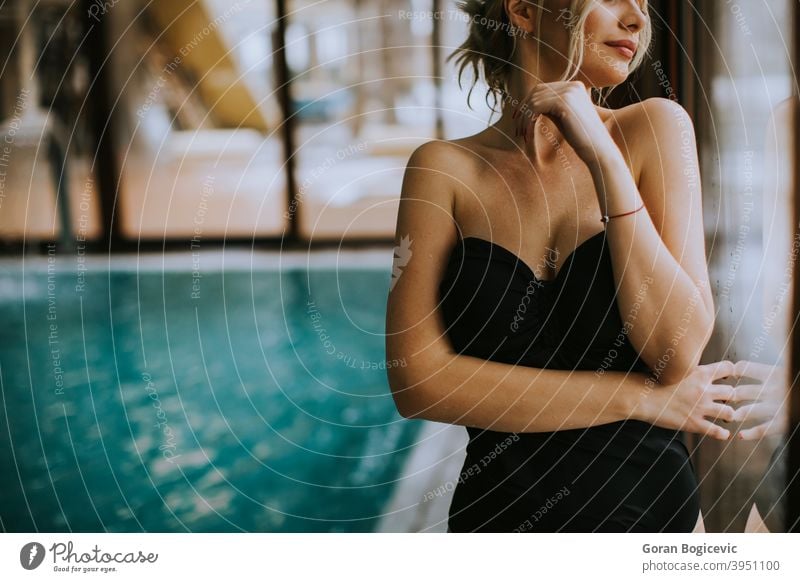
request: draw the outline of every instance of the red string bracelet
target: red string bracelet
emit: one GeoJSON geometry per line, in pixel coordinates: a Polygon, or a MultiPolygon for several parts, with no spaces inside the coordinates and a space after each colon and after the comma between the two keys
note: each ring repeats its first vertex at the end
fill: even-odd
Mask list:
{"type": "Polygon", "coordinates": [[[608,223],[611,218],[616,218],[625,216],[636,213],[644,207],[644,202],[640,207],[635,210],[611,216],[605,215],[602,216],[601,221],[603,223],[608,223]]]}

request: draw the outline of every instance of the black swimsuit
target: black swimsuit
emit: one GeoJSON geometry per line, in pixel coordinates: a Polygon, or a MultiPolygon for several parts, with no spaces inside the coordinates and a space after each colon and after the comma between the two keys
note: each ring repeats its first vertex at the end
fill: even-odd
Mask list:
{"type": "MultiPolygon", "coordinates": [[[[696,477],[680,432],[666,429],[633,419],[580,429],[532,433],[506,433],[468,427],[467,457],[457,480],[448,520],[449,531],[524,532],[590,532],[595,531],[692,532],[700,511],[696,477]]],[[[542,280],[514,252],[487,240],[475,237],[460,238],[448,261],[439,290],[448,335],[457,353],[504,363],[561,370],[591,370],[600,375],[609,371],[651,372],[629,342],[617,307],[614,278],[604,230],[580,244],[565,261],[554,279],[542,280]]],[[[503,389],[501,385],[487,387],[490,397],[503,389]]],[[[574,381],[563,389],[581,390],[581,385],[574,381]]]]}

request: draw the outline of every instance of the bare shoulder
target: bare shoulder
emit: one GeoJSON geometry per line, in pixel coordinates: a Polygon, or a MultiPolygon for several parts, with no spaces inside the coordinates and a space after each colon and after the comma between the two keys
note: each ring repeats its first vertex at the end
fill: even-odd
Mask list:
{"type": "Polygon", "coordinates": [[[681,104],[673,100],[661,97],[653,97],[626,107],[625,124],[626,134],[633,139],[637,138],[650,140],[662,138],[664,132],[693,130],[693,125],[690,115],[681,104]]]}
{"type": "Polygon", "coordinates": [[[466,162],[467,158],[467,146],[464,139],[456,140],[431,140],[420,145],[413,151],[409,160],[409,165],[413,165],[423,167],[427,169],[439,169],[444,170],[448,168],[452,168],[452,165],[466,162]]]}
{"type": "Polygon", "coordinates": [[[615,110],[608,109],[603,111],[606,123],[618,146],[625,156],[638,185],[643,164],[654,155],[658,156],[665,155],[662,150],[664,142],[671,141],[677,134],[688,133],[694,141],[694,129],[690,115],[678,102],[663,97],[653,97],[615,110]]]}
{"type": "Polygon", "coordinates": [[[413,151],[408,161],[407,174],[416,174],[424,177],[429,186],[429,192],[435,196],[446,196],[454,201],[461,189],[466,185],[473,184],[475,178],[479,173],[477,167],[477,160],[481,157],[476,155],[477,143],[473,140],[474,136],[452,140],[434,140],[423,143],[413,151]]]}
{"type": "Polygon", "coordinates": [[[468,174],[469,155],[465,147],[454,141],[432,140],[421,144],[414,149],[409,158],[403,179],[397,223],[397,236],[411,236],[430,253],[438,255],[455,242],[457,235],[456,221],[455,219],[458,193],[468,174]]]}

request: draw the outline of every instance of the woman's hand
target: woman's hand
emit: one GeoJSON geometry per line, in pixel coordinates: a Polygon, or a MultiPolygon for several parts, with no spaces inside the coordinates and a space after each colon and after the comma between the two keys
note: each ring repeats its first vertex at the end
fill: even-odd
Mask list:
{"type": "Polygon", "coordinates": [[[715,380],[735,376],[737,371],[734,362],[722,361],[698,366],[681,381],[675,384],[657,384],[647,393],[642,395],[633,417],[661,427],[685,431],[708,436],[722,440],[730,439],[730,430],[714,424],[713,420],[732,421],[735,416],[735,409],[728,404],[737,400],[736,388],[723,384],[712,384],[715,380]]]}
{"type": "Polygon", "coordinates": [[[597,162],[599,158],[617,147],[607,128],[600,117],[586,90],[586,86],[581,81],[562,81],[537,84],[524,99],[515,118],[521,131],[529,136],[538,115],[545,115],[552,119],[565,139],[583,161],[589,165],[597,162]]]}
{"type": "Polygon", "coordinates": [[[736,386],[738,402],[749,402],[735,409],[733,421],[754,424],[738,431],[738,437],[743,440],[757,440],[767,436],[785,434],[788,429],[788,415],[789,383],[788,372],[786,368],[744,360],[736,362],[736,376],[758,380],[758,384],[741,384],[736,386]]]}

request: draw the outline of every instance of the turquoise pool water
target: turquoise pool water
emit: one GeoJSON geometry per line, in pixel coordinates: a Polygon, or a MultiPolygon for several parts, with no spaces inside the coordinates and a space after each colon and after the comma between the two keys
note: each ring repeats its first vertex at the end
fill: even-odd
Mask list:
{"type": "Polygon", "coordinates": [[[36,271],[7,270],[0,272],[0,375],[2,394],[0,417],[0,525],[3,531],[220,532],[373,531],[394,489],[399,472],[419,429],[419,422],[404,420],[395,410],[386,381],[383,329],[390,270],[305,270],[221,273],[96,271],[85,273],[40,269],[36,271]]]}

